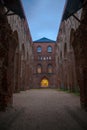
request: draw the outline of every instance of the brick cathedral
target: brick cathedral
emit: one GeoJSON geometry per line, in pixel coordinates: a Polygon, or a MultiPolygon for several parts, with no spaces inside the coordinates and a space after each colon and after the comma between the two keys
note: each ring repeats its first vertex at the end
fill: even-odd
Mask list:
{"type": "Polygon", "coordinates": [[[56,42],[47,38],[44,37],[40,39],[33,42],[33,47],[34,59],[34,63],[33,78],[33,88],[46,88],[50,87],[51,88],[55,88],[56,84],[56,76],[55,71],[56,73],[55,66],[55,44],[56,42]]]}
{"type": "Polygon", "coordinates": [[[73,92],[79,91],[80,93],[80,99],[81,107],[87,110],[87,0],[78,0],[72,1],[68,0],[64,9],[62,20],[60,24],[59,30],[58,32],[56,41],[54,41],[44,37],[38,40],[33,42],[29,27],[27,21],[26,17],[22,4],[20,0],[14,1],[4,0],[0,0],[0,110],[5,110],[8,106],[12,106],[13,100],[13,93],[16,92],[24,91],[31,88],[55,88],[55,87],[73,92]]]}

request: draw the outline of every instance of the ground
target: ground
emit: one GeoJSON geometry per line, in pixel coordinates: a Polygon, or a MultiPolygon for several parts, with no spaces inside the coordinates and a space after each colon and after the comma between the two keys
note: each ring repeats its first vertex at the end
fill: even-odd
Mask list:
{"type": "Polygon", "coordinates": [[[87,130],[87,112],[81,109],[80,105],[80,101],[79,96],[75,96],[74,94],[71,94],[60,91],[53,89],[34,89],[30,90],[14,94],[13,101],[13,108],[8,109],[6,112],[0,112],[0,130],[87,130]]]}

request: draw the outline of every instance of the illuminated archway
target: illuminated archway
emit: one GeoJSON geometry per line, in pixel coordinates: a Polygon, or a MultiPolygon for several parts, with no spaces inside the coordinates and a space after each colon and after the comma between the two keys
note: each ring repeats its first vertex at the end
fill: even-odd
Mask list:
{"type": "Polygon", "coordinates": [[[43,78],[41,81],[41,87],[48,87],[49,85],[49,80],[47,78],[43,78]]]}

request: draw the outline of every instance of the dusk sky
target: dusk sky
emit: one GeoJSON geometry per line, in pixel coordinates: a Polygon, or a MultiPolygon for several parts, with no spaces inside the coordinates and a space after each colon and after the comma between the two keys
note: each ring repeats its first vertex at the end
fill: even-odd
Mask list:
{"type": "Polygon", "coordinates": [[[54,40],[56,40],[56,36],[57,38],[58,31],[60,24],[63,11],[65,2],[67,0],[22,0],[24,8],[25,13],[28,23],[31,34],[33,41],[41,38],[44,37],[54,40]]]}

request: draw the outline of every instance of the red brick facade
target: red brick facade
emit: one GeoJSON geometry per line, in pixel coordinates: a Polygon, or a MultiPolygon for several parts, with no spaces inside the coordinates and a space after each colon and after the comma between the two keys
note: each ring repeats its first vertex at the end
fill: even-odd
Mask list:
{"type": "Polygon", "coordinates": [[[41,80],[44,78],[46,78],[49,82],[48,88],[49,87],[53,88],[56,87],[56,76],[55,72],[56,74],[55,61],[55,42],[45,42],[43,39],[43,42],[33,42],[33,46],[34,60],[33,76],[33,88],[41,88],[41,80]],[[38,66],[39,65],[40,65],[42,70],[41,69],[41,73],[39,73],[37,72],[38,66]],[[48,68],[51,64],[52,70],[52,72],[50,73],[48,72],[48,68]],[[48,52],[48,47],[51,47],[52,48],[52,52],[48,52]],[[41,52],[37,52],[38,47],[41,47],[41,52]]]}
{"type": "MultiPolygon", "coordinates": [[[[21,19],[15,15],[16,16],[9,16],[9,20],[6,15],[3,15],[7,12],[6,11],[1,5],[0,8],[0,109],[3,110],[8,106],[12,106],[13,97],[13,93],[15,92],[19,92],[22,90],[26,90],[30,88],[42,88],[47,87],[54,88],[56,87],[71,91],[78,91],[80,92],[80,96],[81,106],[87,110],[87,5],[85,5],[82,11],[80,21],[81,19],[81,23],[78,23],[72,16],[61,24],[56,43],[53,41],[46,38],[43,38],[32,43],[31,35],[30,34],[27,23],[26,19],[21,19]],[[33,53],[32,50],[32,45],[33,47],[33,53]]],[[[78,12],[77,14],[74,15],[78,15],[78,12]]]]}

